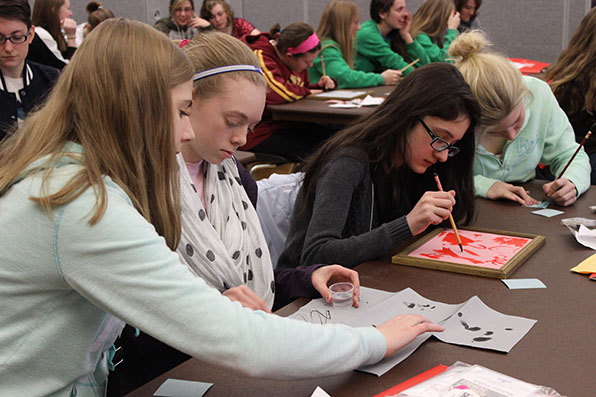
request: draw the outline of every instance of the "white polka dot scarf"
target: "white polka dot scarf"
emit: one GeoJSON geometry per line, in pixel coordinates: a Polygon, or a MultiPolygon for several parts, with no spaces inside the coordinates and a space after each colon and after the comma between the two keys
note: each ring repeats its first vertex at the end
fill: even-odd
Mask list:
{"type": "Polygon", "coordinates": [[[273,306],[275,284],[270,254],[256,213],[241,183],[235,160],[226,158],[220,165],[205,164],[199,169],[204,171],[204,186],[207,211],[206,212],[194,186],[182,156],[177,155],[180,169],[181,203],[182,213],[182,236],[177,251],[192,271],[213,287],[223,291],[233,287],[245,284],[271,307],[273,306]]]}

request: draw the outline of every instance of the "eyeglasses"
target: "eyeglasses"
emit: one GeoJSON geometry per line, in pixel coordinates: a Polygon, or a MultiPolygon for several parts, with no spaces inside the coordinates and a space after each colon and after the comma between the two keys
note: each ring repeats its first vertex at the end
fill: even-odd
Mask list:
{"type": "Polygon", "coordinates": [[[27,41],[29,34],[22,34],[18,33],[20,34],[14,34],[10,36],[7,37],[3,35],[0,35],[0,45],[4,45],[8,40],[13,44],[21,44],[27,41]]]}
{"type": "Polygon", "coordinates": [[[174,9],[174,13],[192,13],[193,9],[189,7],[185,8],[176,8],[174,9]]]}
{"type": "Polygon", "coordinates": [[[443,150],[448,150],[448,156],[450,157],[454,156],[459,153],[460,149],[457,147],[450,144],[443,139],[437,136],[427,125],[422,119],[419,120],[428,133],[432,139],[430,145],[435,151],[440,152],[445,151],[443,150]]]}

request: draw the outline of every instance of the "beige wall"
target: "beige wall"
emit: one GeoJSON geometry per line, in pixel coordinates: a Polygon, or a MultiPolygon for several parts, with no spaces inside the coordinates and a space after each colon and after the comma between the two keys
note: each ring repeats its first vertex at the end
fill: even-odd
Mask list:
{"type": "MultiPolygon", "coordinates": [[[[497,48],[512,57],[520,57],[548,62],[553,62],[567,43],[579,23],[590,7],[590,0],[484,0],[480,11],[479,22],[497,48]]],[[[296,21],[303,20],[316,27],[322,12],[328,2],[327,0],[228,0],[237,15],[248,19],[260,30],[265,31],[278,22],[283,26],[296,21]]],[[[153,24],[157,18],[168,15],[168,0],[104,0],[104,6],[112,10],[116,15],[134,19],[153,24]]],[[[88,2],[80,0],[71,0],[75,19],[80,23],[86,19],[85,7],[88,2]]],[[[361,10],[361,22],[369,19],[368,5],[370,0],[355,0],[361,10]]],[[[412,13],[419,7],[423,0],[407,0],[408,7],[412,13]]],[[[202,4],[202,0],[194,0],[197,8],[202,4]]]]}

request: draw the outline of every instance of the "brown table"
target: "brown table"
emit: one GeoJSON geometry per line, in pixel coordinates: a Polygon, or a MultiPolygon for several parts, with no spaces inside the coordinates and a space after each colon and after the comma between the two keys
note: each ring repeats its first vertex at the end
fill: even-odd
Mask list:
{"type": "MultiPolygon", "coordinates": [[[[595,252],[579,245],[565,227],[560,225],[560,220],[566,217],[593,217],[588,205],[596,204],[596,188],[591,188],[574,206],[563,209],[565,214],[550,218],[529,214],[531,210],[512,203],[477,200],[477,217],[474,226],[546,235],[546,244],[513,273],[511,278],[538,278],[546,284],[547,289],[509,290],[500,280],[390,264],[388,260],[368,262],[357,267],[363,285],[395,292],[409,286],[426,298],[448,303],[460,303],[477,294],[491,308],[506,314],[522,316],[538,320],[532,329],[508,354],[443,343],[431,338],[419,347],[410,357],[381,377],[357,372],[351,372],[329,377],[296,381],[277,381],[248,378],[235,372],[206,364],[196,359],[191,359],[133,392],[129,396],[150,396],[167,377],[215,383],[205,396],[309,396],[319,385],[332,396],[369,396],[374,395],[439,364],[450,365],[459,360],[471,364],[478,364],[528,382],[554,387],[559,393],[569,396],[596,396],[596,283],[581,275],[568,270],[595,252]]],[[[288,315],[307,301],[303,299],[282,309],[279,314],[288,315]]],[[[539,185],[534,183],[528,186],[535,193],[539,185]]]]}
{"type": "MultiPolygon", "coordinates": [[[[291,103],[276,105],[267,105],[267,110],[271,111],[274,120],[280,120],[321,123],[338,124],[344,125],[349,124],[359,117],[370,111],[373,107],[367,107],[344,109],[332,108],[323,100],[308,99],[308,97],[301,100],[291,103]]],[[[385,96],[393,90],[393,86],[380,86],[358,89],[351,89],[354,91],[368,91],[372,93],[372,96],[379,97],[385,96]]]]}

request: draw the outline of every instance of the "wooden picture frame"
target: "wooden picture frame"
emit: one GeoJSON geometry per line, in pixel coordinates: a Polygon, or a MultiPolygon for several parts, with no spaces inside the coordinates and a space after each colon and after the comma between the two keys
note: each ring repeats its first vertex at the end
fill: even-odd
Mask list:
{"type": "Polygon", "coordinates": [[[545,237],[541,235],[497,230],[482,228],[457,228],[460,230],[467,230],[473,232],[490,233],[505,236],[526,238],[531,240],[503,265],[497,269],[483,267],[473,265],[463,264],[436,259],[413,257],[409,255],[423,245],[446,230],[452,230],[444,228],[436,228],[408,246],[398,254],[392,257],[392,263],[404,265],[473,275],[503,279],[509,277],[513,272],[545,243],[545,237]]]}

